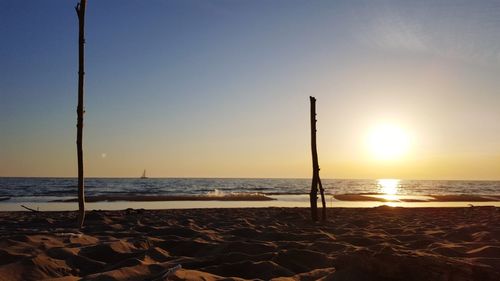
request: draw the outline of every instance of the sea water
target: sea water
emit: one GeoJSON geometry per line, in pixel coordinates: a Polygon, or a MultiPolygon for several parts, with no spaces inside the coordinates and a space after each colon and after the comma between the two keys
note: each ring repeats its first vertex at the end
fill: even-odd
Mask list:
{"type": "MultiPolygon", "coordinates": [[[[305,195],[309,193],[311,183],[311,179],[277,179],[253,178],[249,179],[237,178],[150,178],[146,179],[128,178],[85,178],[85,196],[109,195],[131,196],[182,195],[221,196],[228,194],[260,194],[292,198],[296,195],[305,195]]],[[[326,195],[345,194],[384,194],[388,193],[402,195],[500,195],[500,181],[473,181],[451,180],[398,180],[394,179],[384,180],[358,179],[322,179],[322,183],[326,195]]],[[[76,198],[77,194],[77,178],[7,178],[0,178],[0,204],[7,202],[49,202],[55,200],[76,198]]]]}

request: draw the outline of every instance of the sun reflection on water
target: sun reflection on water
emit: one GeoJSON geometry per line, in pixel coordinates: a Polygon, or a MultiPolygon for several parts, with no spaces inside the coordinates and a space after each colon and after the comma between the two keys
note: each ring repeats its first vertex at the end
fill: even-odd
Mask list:
{"type": "Polygon", "coordinates": [[[383,198],[387,200],[397,200],[400,198],[396,195],[398,192],[398,190],[400,186],[400,180],[396,179],[377,179],[377,184],[380,189],[380,193],[384,194],[383,195],[383,198]]]}

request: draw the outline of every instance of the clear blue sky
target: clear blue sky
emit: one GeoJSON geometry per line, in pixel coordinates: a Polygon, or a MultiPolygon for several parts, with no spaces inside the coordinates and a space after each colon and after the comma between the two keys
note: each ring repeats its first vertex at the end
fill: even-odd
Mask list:
{"type": "MultiPolygon", "coordinates": [[[[323,178],[372,178],[376,177],[500,179],[500,35],[500,1],[296,1],[292,0],[246,1],[88,1],[86,20],[86,109],[84,139],[87,176],[139,176],[145,167],[151,176],[236,177],[306,177],[310,175],[308,95],[318,98],[318,142],[323,178]],[[369,130],[383,122],[400,127],[412,138],[406,155],[387,161],[373,159],[365,144],[369,130]]],[[[32,1],[0,0],[0,176],[76,176],[77,18],[74,8],[76,1],[32,1]]]]}

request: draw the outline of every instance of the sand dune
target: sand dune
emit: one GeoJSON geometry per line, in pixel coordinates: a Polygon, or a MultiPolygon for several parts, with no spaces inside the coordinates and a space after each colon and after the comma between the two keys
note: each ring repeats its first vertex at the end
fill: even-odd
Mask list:
{"type": "Polygon", "coordinates": [[[151,210],[98,211],[88,212],[85,230],[80,232],[75,229],[75,213],[67,212],[0,212],[0,280],[226,280],[440,280],[500,280],[500,211],[495,207],[406,209],[402,208],[379,207],[371,209],[328,209],[329,220],[323,224],[310,223],[308,210],[299,208],[233,209],[151,210]]]}

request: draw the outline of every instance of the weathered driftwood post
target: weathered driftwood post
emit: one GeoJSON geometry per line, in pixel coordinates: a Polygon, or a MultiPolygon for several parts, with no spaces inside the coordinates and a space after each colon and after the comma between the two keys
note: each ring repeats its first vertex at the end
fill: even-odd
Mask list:
{"type": "Polygon", "coordinates": [[[79,25],[79,58],[78,62],[79,66],[78,71],[78,94],[77,117],[77,142],[78,180],[78,203],[79,207],[78,220],[78,227],[82,229],[85,216],[85,208],[84,185],[83,149],[83,123],[84,107],[83,103],[84,91],[84,45],[85,41],[84,34],[85,10],[86,6],[86,0],[80,0],[80,3],[75,8],[77,13],[79,25]]]}
{"type": "Polygon", "coordinates": [[[324,194],[324,190],[322,186],[321,180],[319,176],[319,170],[318,172],[318,179],[319,187],[322,203],[322,220],[325,221],[326,219],[326,202],[324,194]]]}
{"type": "Polygon", "coordinates": [[[319,175],[319,169],[320,171],[318,160],[316,141],[316,99],[312,96],[310,97],[311,109],[311,113],[310,117],[311,121],[311,139],[312,159],[313,169],[312,182],[310,194],[311,214],[313,222],[318,220],[317,207],[317,201],[318,185],[320,191],[322,202],[322,220],[326,220],[326,204],[324,196],[324,192],[319,175]]]}

